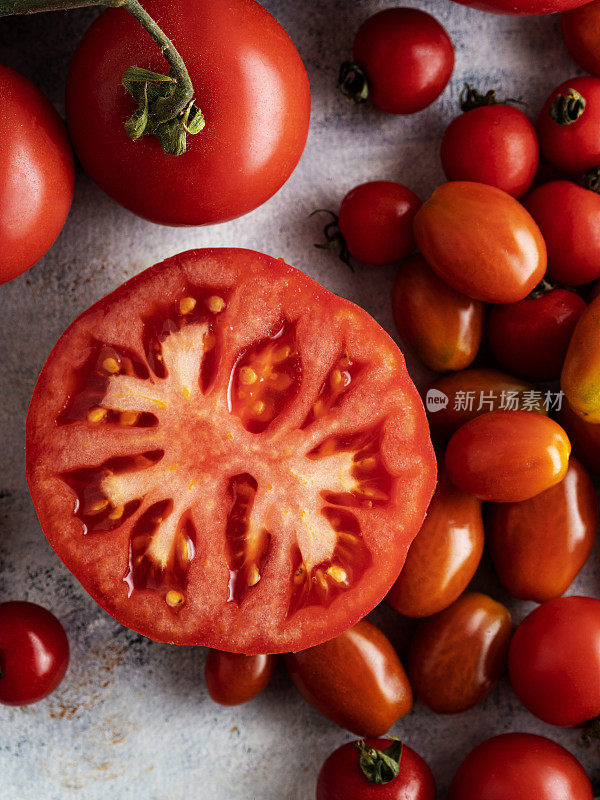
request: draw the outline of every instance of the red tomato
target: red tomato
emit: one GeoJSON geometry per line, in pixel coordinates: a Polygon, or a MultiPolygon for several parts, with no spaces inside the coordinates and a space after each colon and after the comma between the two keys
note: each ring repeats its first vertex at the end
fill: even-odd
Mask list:
{"type": "Polygon", "coordinates": [[[25,705],[39,701],[55,690],[61,682],[66,672],[69,660],[69,645],[64,629],[58,619],[49,611],[35,603],[14,601],[0,603],[0,703],[8,705],[25,705]]]}
{"type": "Polygon", "coordinates": [[[515,302],[526,297],[541,280],[546,270],[546,247],[538,227],[527,211],[513,197],[494,187],[478,183],[456,181],[442,184],[416,214],[414,227],[416,242],[428,263],[441,279],[457,290],[471,297],[488,302],[503,303],[515,302]]]}
{"type": "Polygon", "coordinates": [[[376,626],[365,619],[335,638],[315,647],[285,656],[285,662],[293,682],[307,702],[328,719],[358,735],[367,736],[379,736],[387,732],[396,721],[411,711],[413,699],[411,688],[404,668],[390,641],[376,626]]]}
{"type": "Polygon", "coordinates": [[[339,229],[344,239],[350,255],[357,260],[366,264],[379,266],[401,260],[414,251],[415,245],[413,230],[413,220],[422,203],[416,194],[403,185],[389,181],[372,181],[355,187],[343,198],[339,213],[339,229]]]}
{"type": "Polygon", "coordinates": [[[208,690],[212,699],[221,705],[230,706],[242,704],[252,699],[265,689],[273,675],[277,661],[277,656],[261,654],[248,656],[240,653],[230,653],[223,651],[211,649],[208,654],[205,669],[205,676],[208,690]]]}
{"type": "Polygon", "coordinates": [[[573,78],[558,86],[549,96],[541,112],[536,125],[542,154],[550,163],[563,172],[576,175],[583,173],[600,165],[600,79],[586,76],[573,78]]]}
{"type": "Polygon", "coordinates": [[[449,478],[462,491],[486,501],[497,502],[515,502],[528,499],[560,482],[566,474],[571,447],[566,433],[556,422],[534,411],[492,411],[477,417],[466,423],[453,435],[448,444],[445,460],[449,478]]]}
{"type": "Polygon", "coordinates": [[[472,750],[459,767],[451,785],[448,800],[539,800],[593,800],[591,784],[581,764],[563,747],[544,737],[526,733],[508,733],[487,740],[472,750]]]}
{"type": "Polygon", "coordinates": [[[310,91],[307,76],[298,52],[277,21],[254,0],[146,0],[144,7],[173,41],[188,68],[198,104],[207,122],[203,132],[189,138],[186,154],[166,157],[156,136],[146,136],[135,142],[128,137],[123,124],[136,108],[133,100],[121,87],[122,74],[134,62],[152,70],[165,73],[165,60],[146,32],[125,9],[108,9],[93,23],[76,50],[68,76],[66,102],[68,124],[75,150],[89,176],[111,197],[131,211],[151,221],[169,225],[193,225],[210,224],[238,217],[261,205],[283,185],[299,161],[307,138],[310,110],[310,91]]]}
{"type": "Polygon", "coordinates": [[[596,76],[600,77],[600,0],[595,0],[565,13],[561,17],[561,32],[566,47],[570,55],[584,71],[596,76]]]}
{"type": "Polygon", "coordinates": [[[358,29],[353,46],[353,58],[357,65],[343,65],[340,81],[346,94],[360,101],[365,101],[365,81],[360,79],[364,73],[369,99],[383,111],[396,114],[410,114],[420,111],[430,105],[443,91],[449,82],[454,66],[454,48],[446,31],[435,18],[421,10],[413,8],[390,8],[379,12],[368,18],[358,29]],[[362,71],[357,77],[356,66],[362,71]],[[346,66],[350,70],[343,76],[346,66]]]}
{"type": "Polygon", "coordinates": [[[543,291],[517,303],[493,307],[488,317],[487,330],[488,342],[493,355],[500,365],[517,375],[535,380],[545,381],[559,378],[572,334],[579,319],[587,307],[585,301],[572,291],[556,288],[549,291],[543,291]]]}
{"type": "Polygon", "coordinates": [[[72,202],[74,187],[74,168],[72,152],[63,123],[54,108],[42,93],[24,77],[5,66],[0,66],[0,94],[2,98],[2,114],[0,122],[0,238],[3,247],[0,256],[0,284],[11,280],[24,272],[40,260],[51,247],[64,225],[72,202]]]}
{"type": "Polygon", "coordinates": [[[84,313],[59,340],[37,383],[27,422],[27,470],[30,489],[43,528],[53,547],[94,598],[120,622],[154,639],[253,654],[300,649],[335,636],[360,619],[385,596],[401,569],[409,546],[420,527],[435,484],[435,462],[422,405],[397,346],[366,312],[327,291],[282,261],[247,250],[216,249],[187,252],[141,273],[84,313]]]}
{"type": "Polygon", "coordinates": [[[600,296],[592,301],[578,321],[570,342],[563,366],[561,377],[561,387],[572,409],[588,422],[596,424],[600,423],[600,396],[598,390],[600,383],[600,351],[598,345],[600,337],[600,296]]]}
{"type": "Polygon", "coordinates": [[[512,685],[520,700],[531,713],[549,724],[568,727],[580,725],[600,715],[600,600],[591,597],[569,596],[548,601],[531,612],[518,627],[511,643],[509,658],[509,672],[512,685]]]}
{"type": "Polygon", "coordinates": [[[569,407],[569,403],[565,401],[559,415],[559,421],[561,425],[567,432],[573,447],[573,451],[576,455],[592,473],[600,474],[600,424],[589,423],[569,407]]]}
{"type": "Polygon", "coordinates": [[[435,800],[436,789],[434,779],[430,769],[420,755],[406,745],[394,740],[386,739],[370,739],[365,742],[349,742],[334,751],[325,761],[320,771],[317,784],[316,800],[435,800]],[[380,752],[399,763],[399,773],[389,781],[391,776],[388,764],[381,759],[380,752]],[[383,775],[384,783],[377,777],[379,773],[383,775]]]}

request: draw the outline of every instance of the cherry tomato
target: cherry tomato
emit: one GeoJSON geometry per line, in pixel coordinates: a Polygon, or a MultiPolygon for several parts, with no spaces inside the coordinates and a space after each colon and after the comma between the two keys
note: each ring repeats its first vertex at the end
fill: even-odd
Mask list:
{"type": "Polygon", "coordinates": [[[561,31],[564,43],[570,55],[584,71],[600,78],[600,0],[595,0],[561,15],[561,31]]]}
{"type": "Polygon", "coordinates": [[[593,800],[591,784],[582,766],[573,755],[560,745],[544,737],[527,733],[508,733],[488,739],[472,750],[459,767],[450,788],[448,800],[593,800]]]}
{"type": "Polygon", "coordinates": [[[415,240],[428,263],[441,279],[458,291],[476,299],[496,303],[516,302],[526,297],[541,280],[546,270],[546,247],[538,227],[527,211],[513,197],[494,187],[478,183],[456,181],[447,183],[438,188],[415,216],[415,240]]]}
{"type": "Polygon", "coordinates": [[[474,706],[486,697],[504,674],[512,628],[511,616],[507,608],[486,595],[474,592],[464,594],[445,610],[428,619],[419,622],[411,643],[408,669],[415,696],[436,713],[449,714],[462,712],[474,706]]]}
{"type": "Polygon", "coordinates": [[[424,11],[414,8],[389,8],[375,14],[362,23],[356,34],[353,47],[354,64],[343,64],[340,80],[344,93],[356,100],[364,102],[367,96],[378,107],[384,111],[395,114],[410,114],[420,111],[430,105],[443,91],[449,82],[454,66],[454,49],[448,34],[436,19],[424,11]]]}
{"type": "Polygon", "coordinates": [[[493,505],[488,509],[487,540],[497,573],[503,585],[513,597],[540,603],[560,596],[567,590],[590,555],[595,540],[598,521],[598,509],[594,485],[584,467],[571,457],[568,472],[559,484],[526,501],[493,505]]]}
{"type": "Polygon", "coordinates": [[[549,418],[533,411],[493,411],[479,416],[465,424],[453,435],[448,444],[445,461],[449,477],[458,488],[483,500],[494,502],[515,502],[528,499],[560,482],[567,472],[571,447],[567,435],[559,425],[549,418]]]}
{"type": "Polygon", "coordinates": [[[439,478],[438,486],[430,504],[423,526],[410,548],[402,571],[387,597],[387,602],[397,611],[407,617],[423,617],[430,616],[446,608],[454,602],[468,585],[478,566],[483,552],[484,536],[481,501],[456,489],[443,472],[439,478]]]}
{"type": "Polygon", "coordinates": [[[0,703],[8,705],[25,705],[39,701],[55,690],[64,678],[69,660],[69,645],[64,629],[58,619],[49,611],[35,603],[16,601],[0,603],[0,703]]]}
{"type": "Polygon", "coordinates": [[[550,163],[563,172],[576,175],[583,173],[600,165],[600,79],[586,76],[573,78],[561,84],[551,93],[543,107],[536,125],[542,154],[550,163]]]}
{"type": "Polygon", "coordinates": [[[579,319],[587,307],[585,301],[572,291],[555,288],[532,296],[516,303],[493,307],[488,317],[487,336],[491,352],[500,365],[517,375],[536,380],[553,380],[559,378],[572,334],[579,319]]]}
{"type": "Polygon", "coordinates": [[[412,253],[415,248],[413,229],[414,218],[422,203],[416,194],[403,185],[389,181],[372,181],[355,187],[343,198],[339,213],[339,229],[345,241],[349,254],[362,263],[378,266],[398,261],[412,253]]]}
{"type": "Polygon", "coordinates": [[[600,383],[600,351],[599,347],[600,337],[600,297],[593,300],[579,320],[571,339],[561,374],[561,386],[572,409],[589,423],[600,424],[600,394],[598,390],[600,383]]]}
{"type": "Polygon", "coordinates": [[[549,724],[567,727],[580,725],[600,715],[600,600],[591,597],[569,596],[548,601],[531,612],[518,627],[511,643],[509,655],[509,672],[512,685],[519,699],[532,714],[549,724]]]}
{"type": "Polygon", "coordinates": [[[3,245],[0,254],[0,285],[16,277],[38,262],[50,248],[59,234],[69,213],[74,191],[74,168],[72,152],[62,120],[45,96],[26,78],[5,66],[0,65],[0,94],[2,98],[2,115],[0,121],[0,236],[3,245]]]}
{"type": "Polygon", "coordinates": [[[590,1],[588,0],[455,0],[455,2],[485,11],[496,13],[515,15],[541,15],[561,12],[576,8],[590,1]]]}
{"type": "Polygon", "coordinates": [[[337,637],[310,649],[286,655],[285,661],[292,680],[304,698],[328,719],[358,735],[367,736],[379,736],[387,732],[396,720],[410,712],[413,703],[412,691],[405,671],[390,641],[376,626],[365,619],[337,637]]]}
{"type": "Polygon", "coordinates": [[[558,418],[561,425],[568,434],[575,454],[585,465],[590,471],[596,474],[600,474],[600,424],[589,423],[578,414],[572,410],[568,402],[564,402],[562,406],[558,418]]]}
{"type": "Polygon", "coordinates": [[[570,286],[578,286],[596,279],[600,276],[600,196],[595,192],[577,185],[570,181],[554,181],[536,188],[525,200],[525,206],[537,223],[545,239],[548,252],[548,275],[550,280],[570,286]]]}
{"type": "Polygon", "coordinates": [[[205,669],[205,676],[209,694],[214,701],[222,705],[231,706],[245,703],[252,699],[265,689],[272,677],[278,660],[276,656],[263,654],[253,655],[247,655],[211,649],[208,654],[205,669]]]}
{"type": "Polygon", "coordinates": [[[325,761],[320,771],[317,784],[316,800],[435,800],[436,789],[434,779],[430,769],[421,756],[405,744],[390,739],[371,739],[360,742],[348,742],[333,752],[325,761]],[[381,758],[381,752],[398,764],[399,770],[396,776],[392,777],[389,764],[381,758]]]}

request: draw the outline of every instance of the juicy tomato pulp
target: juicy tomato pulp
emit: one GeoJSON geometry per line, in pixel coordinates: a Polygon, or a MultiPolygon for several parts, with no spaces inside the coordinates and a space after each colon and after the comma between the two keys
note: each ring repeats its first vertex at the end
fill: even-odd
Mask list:
{"type": "Polygon", "coordinates": [[[300,650],[334,637],[361,618],[384,597],[400,571],[410,544],[420,527],[435,483],[435,463],[423,407],[395,344],[363,310],[331,294],[283,261],[246,250],[219,249],[185,253],[143,272],[84,313],[60,339],[39,377],[29,412],[27,430],[27,478],[42,527],[52,546],[98,603],[123,624],[157,640],[251,653],[300,650]]]}

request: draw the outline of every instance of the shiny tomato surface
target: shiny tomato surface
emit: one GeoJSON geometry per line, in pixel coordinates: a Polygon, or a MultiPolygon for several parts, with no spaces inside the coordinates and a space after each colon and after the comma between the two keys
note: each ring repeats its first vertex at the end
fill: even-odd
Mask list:
{"type": "Polygon", "coordinates": [[[238,705],[249,701],[265,689],[274,673],[278,656],[261,654],[253,655],[246,655],[238,653],[232,653],[211,649],[208,654],[205,669],[205,677],[209,694],[214,701],[222,705],[229,706],[238,705]]]}
{"type": "Polygon", "coordinates": [[[584,71],[600,78],[600,0],[593,0],[561,15],[561,31],[564,43],[570,55],[584,71]]]}
{"type": "Polygon", "coordinates": [[[559,422],[568,434],[575,454],[592,473],[600,474],[600,425],[588,422],[571,408],[568,402],[564,402],[558,417],[559,422]]]}
{"type": "Polygon", "coordinates": [[[595,424],[600,422],[600,296],[593,300],[579,320],[571,339],[561,374],[561,386],[572,409],[586,421],[595,424]]]}

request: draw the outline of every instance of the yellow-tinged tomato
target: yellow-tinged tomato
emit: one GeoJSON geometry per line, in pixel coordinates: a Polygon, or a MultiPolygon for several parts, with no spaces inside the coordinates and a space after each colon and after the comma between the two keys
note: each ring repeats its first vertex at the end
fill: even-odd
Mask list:
{"type": "Polygon", "coordinates": [[[580,319],[574,331],[564,363],[561,378],[561,385],[572,409],[589,423],[600,423],[600,297],[596,297],[591,303],[580,319]]]}

